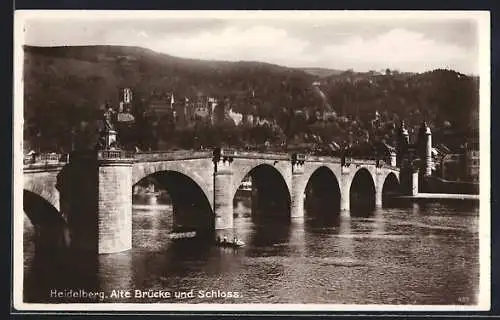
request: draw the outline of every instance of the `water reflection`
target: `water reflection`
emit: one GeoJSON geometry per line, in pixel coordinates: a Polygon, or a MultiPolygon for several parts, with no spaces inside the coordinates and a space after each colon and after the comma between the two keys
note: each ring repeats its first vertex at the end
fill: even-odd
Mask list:
{"type": "Polygon", "coordinates": [[[283,219],[277,220],[272,218],[266,219],[261,219],[255,220],[252,226],[251,234],[249,237],[247,255],[264,256],[282,254],[283,250],[288,248],[288,240],[290,236],[291,227],[291,223],[283,219]],[[276,228],[276,223],[279,223],[280,227],[276,228]]]}
{"type": "Polygon", "coordinates": [[[99,265],[99,269],[98,273],[99,277],[100,290],[109,293],[110,299],[114,299],[118,301],[117,297],[111,297],[112,290],[126,290],[133,287],[136,280],[133,271],[133,259],[132,255],[123,252],[121,253],[102,255],[98,257],[99,265]],[[113,276],[120,273],[120,277],[113,276]]]}
{"type": "Polygon", "coordinates": [[[373,229],[371,233],[375,235],[381,235],[385,234],[385,225],[384,214],[384,210],[380,208],[376,208],[373,213],[373,229]]]}
{"type": "Polygon", "coordinates": [[[420,205],[416,202],[412,204],[412,214],[414,215],[418,215],[420,212],[420,205]]]}
{"type": "Polygon", "coordinates": [[[301,217],[297,219],[292,219],[290,226],[291,231],[289,234],[289,238],[286,244],[291,247],[295,256],[302,256],[305,251],[305,232],[306,234],[305,225],[305,221],[301,217]]]}
{"type": "MultiPolygon", "coordinates": [[[[183,291],[215,291],[215,297],[197,296],[187,299],[140,299],[116,300],[120,302],[261,303],[313,303],[440,304],[475,303],[479,277],[477,209],[451,203],[438,205],[422,203],[352,212],[352,217],[346,218],[335,210],[307,211],[304,219],[254,218],[245,201],[241,202],[239,213],[233,220],[237,235],[248,245],[237,250],[217,248],[204,239],[186,239],[178,242],[169,238],[173,223],[171,204],[160,202],[155,205],[135,202],[133,210],[133,249],[124,253],[96,256],[70,255],[69,258],[38,256],[31,245],[33,237],[28,225],[25,229],[25,300],[33,302],[56,302],[48,297],[51,288],[68,288],[109,291],[124,289],[183,291]],[[220,297],[218,291],[240,293],[240,298],[220,297]]],[[[72,299],[63,302],[80,302],[72,299]]]]}

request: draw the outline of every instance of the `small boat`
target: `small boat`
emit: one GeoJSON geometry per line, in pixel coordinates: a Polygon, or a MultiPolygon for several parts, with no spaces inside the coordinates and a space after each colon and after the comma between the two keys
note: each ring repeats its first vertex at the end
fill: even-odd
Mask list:
{"type": "Polygon", "coordinates": [[[175,240],[179,239],[192,238],[196,237],[196,231],[190,231],[188,232],[176,232],[169,234],[169,238],[171,239],[175,239],[175,240]]]}
{"type": "Polygon", "coordinates": [[[216,241],[216,245],[220,247],[229,248],[237,248],[242,247],[246,244],[244,242],[238,239],[236,239],[232,241],[223,240],[221,241],[216,241]]]}

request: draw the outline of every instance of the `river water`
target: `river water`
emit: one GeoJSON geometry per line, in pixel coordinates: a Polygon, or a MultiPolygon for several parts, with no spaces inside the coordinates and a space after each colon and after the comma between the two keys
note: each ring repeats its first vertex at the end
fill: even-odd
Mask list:
{"type": "Polygon", "coordinates": [[[392,208],[376,209],[367,214],[359,215],[353,212],[351,218],[338,218],[337,214],[315,215],[306,212],[305,219],[290,222],[282,220],[254,220],[244,204],[238,203],[234,222],[237,234],[247,245],[237,250],[217,248],[208,242],[194,239],[174,242],[168,237],[172,227],[172,208],[169,204],[135,205],[133,213],[133,249],[126,252],[99,256],[96,261],[79,256],[51,261],[35,258],[32,229],[25,227],[24,244],[24,298],[26,302],[102,302],[263,303],[387,304],[476,304],[479,282],[479,251],[477,202],[441,202],[404,203],[392,208]],[[100,293],[93,297],[54,297],[54,289],[68,294],[69,290],[100,293]]]}

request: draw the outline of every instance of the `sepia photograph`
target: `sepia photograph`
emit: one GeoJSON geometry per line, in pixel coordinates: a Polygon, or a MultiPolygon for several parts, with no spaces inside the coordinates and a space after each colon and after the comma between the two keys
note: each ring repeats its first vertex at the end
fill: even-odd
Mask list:
{"type": "Polygon", "coordinates": [[[65,311],[91,310],[152,311],[267,311],[469,311],[490,309],[490,14],[486,11],[82,11],[18,10],[14,16],[14,78],[13,305],[16,310],[65,311]]]}

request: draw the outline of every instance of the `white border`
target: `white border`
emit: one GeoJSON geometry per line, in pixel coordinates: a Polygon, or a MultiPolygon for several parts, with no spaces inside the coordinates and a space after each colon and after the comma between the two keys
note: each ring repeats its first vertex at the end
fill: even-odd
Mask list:
{"type": "Polygon", "coordinates": [[[14,158],[13,186],[13,307],[19,311],[239,311],[406,311],[483,311],[490,309],[491,256],[490,229],[490,92],[490,11],[299,11],[141,11],[95,11],[75,10],[71,11],[29,10],[17,10],[14,15],[14,91],[13,134],[14,158]],[[23,280],[23,214],[15,214],[22,211],[23,177],[22,173],[23,99],[23,51],[24,37],[23,26],[27,19],[44,17],[51,20],[64,19],[94,20],[99,19],[164,19],[209,18],[295,20],[315,20],[319,18],[333,18],[337,21],[368,20],[395,20],[438,21],[444,19],[468,19],[477,21],[479,46],[480,104],[480,208],[479,220],[480,262],[480,276],[478,304],[474,306],[452,305],[363,305],[344,304],[340,305],[324,304],[197,304],[147,303],[143,304],[107,303],[85,304],[40,304],[26,303],[22,302],[23,280]]]}
{"type": "Polygon", "coordinates": [[[491,35],[490,30],[491,25],[489,11],[478,19],[479,68],[480,84],[480,99],[479,103],[480,111],[480,205],[479,225],[480,229],[479,233],[480,269],[480,295],[478,301],[487,300],[489,310],[491,298],[491,212],[491,170],[490,163],[491,157],[490,148],[491,126],[490,121],[491,105],[491,82],[490,75],[491,71],[490,44],[491,35]]]}

